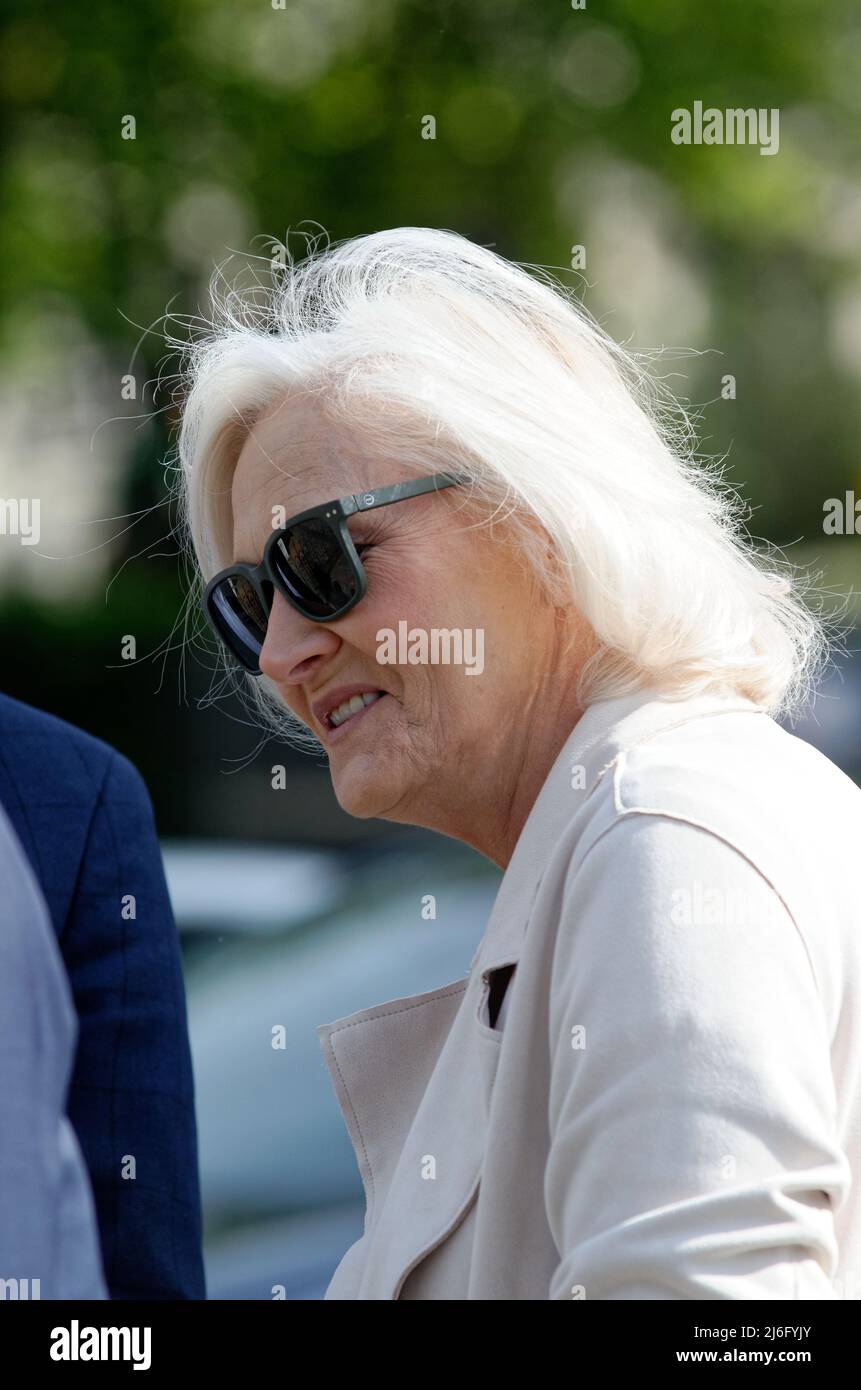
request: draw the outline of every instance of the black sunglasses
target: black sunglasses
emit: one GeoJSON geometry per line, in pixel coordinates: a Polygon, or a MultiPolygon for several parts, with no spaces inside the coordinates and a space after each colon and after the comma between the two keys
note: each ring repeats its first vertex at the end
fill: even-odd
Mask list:
{"type": "Polygon", "coordinates": [[[268,538],[260,565],[235,563],[214,576],[206,586],[202,604],[210,625],[234,657],[252,674],[260,675],[259,658],[265,639],[275,587],[303,616],[317,622],[329,622],[342,616],[358,603],[367,590],[367,578],[346,522],[348,516],[470,481],[467,476],[454,472],[444,472],[415,480],[398,483],[375,491],[356,494],[324,503],[295,515],[268,538]]]}

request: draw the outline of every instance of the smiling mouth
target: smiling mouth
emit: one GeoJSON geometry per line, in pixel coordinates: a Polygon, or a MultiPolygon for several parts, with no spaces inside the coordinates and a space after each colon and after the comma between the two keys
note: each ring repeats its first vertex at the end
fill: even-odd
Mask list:
{"type": "Polygon", "coordinates": [[[331,711],[326,718],[326,727],[332,731],[341,728],[355,719],[373,704],[377,703],[387,693],[382,691],[375,691],[353,696],[331,711]]]}

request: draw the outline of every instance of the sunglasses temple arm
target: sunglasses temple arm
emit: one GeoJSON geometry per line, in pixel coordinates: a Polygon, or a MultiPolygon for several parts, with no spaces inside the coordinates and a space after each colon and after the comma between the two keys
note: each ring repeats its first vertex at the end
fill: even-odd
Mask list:
{"type": "Polygon", "coordinates": [[[350,515],[357,511],[364,511],[459,484],[468,480],[465,476],[455,473],[439,473],[430,478],[416,481],[406,481],[372,492],[351,495],[339,501],[345,515],[350,515]]]}

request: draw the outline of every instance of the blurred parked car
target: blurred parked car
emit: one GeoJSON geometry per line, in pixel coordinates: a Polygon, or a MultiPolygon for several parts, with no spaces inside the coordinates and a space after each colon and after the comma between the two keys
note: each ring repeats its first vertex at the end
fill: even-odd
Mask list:
{"type": "Polygon", "coordinates": [[[364,1195],[355,1159],[314,1028],[364,1007],[427,990],[464,976],[484,930],[502,875],[478,855],[439,838],[421,853],[374,849],[368,856],[265,846],[164,844],[166,870],[184,946],[192,1054],[195,1072],[208,1291],[211,1298],[270,1298],[280,1285],[290,1299],[320,1299],[342,1254],[363,1232],[364,1195]],[[426,894],[435,897],[436,919],[421,915],[426,894]]]}

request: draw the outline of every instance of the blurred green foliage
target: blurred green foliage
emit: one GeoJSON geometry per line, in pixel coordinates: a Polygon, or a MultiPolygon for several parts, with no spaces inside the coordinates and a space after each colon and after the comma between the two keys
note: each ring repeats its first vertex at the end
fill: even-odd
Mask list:
{"type": "MultiPolygon", "coordinates": [[[[58,311],[70,316],[103,358],[116,393],[91,424],[116,415],[109,441],[123,479],[118,513],[140,512],[137,525],[106,529],[104,576],[122,573],[105,607],[104,583],[83,594],[68,614],[110,664],[132,614],[155,647],[168,637],[182,598],[174,545],[158,545],[171,528],[162,466],[175,422],[169,389],[153,390],[158,373],[170,378],[159,319],[205,314],[208,273],[232,251],[267,257],[272,241],[313,222],[335,239],[403,224],[451,227],[517,260],[557,267],[565,284],[581,285],[571,266],[572,246],[585,245],[584,300],[614,334],[644,348],[666,345],[696,350],[665,368],[681,396],[701,406],[701,443],[752,503],[751,530],[776,542],[821,541],[822,502],[853,486],[861,497],[858,378],[861,349],[861,16],[841,0],[729,0],[690,8],[675,0],[590,0],[583,11],[564,0],[438,0],[194,0],[118,5],[112,0],[67,0],[62,6],[7,0],[0,67],[0,99],[7,137],[2,173],[0,347],[8,390],[27,355],[42,350],[58,311]],[[764,158],[756,148],[679,146],[670,141],[671,112],[699,100],[708,106],[780,109],[780,153],[764,158]],[[139,387],[137,401],[121,400],[120,377],[131,368],[139,387]],[[736,377],[736,399],[720,398],[724,373],[736,377]],[[436,121],[436,139],[422,139],[423,119],[436,121]],[[135,139],[122,138],[133,116],[135,139]]],[[[26,617],[33,652],[58,620],[43,586],[26,617]]],[[[8,584],[0,640],[21,639],[23,602],[8,584]]],[[[74,488],[86,497],[93,462],[83,449],[69,460],[74,488]]],[[[25,490],[25,449],[4,469],[4,488],[25,490]]]]}

